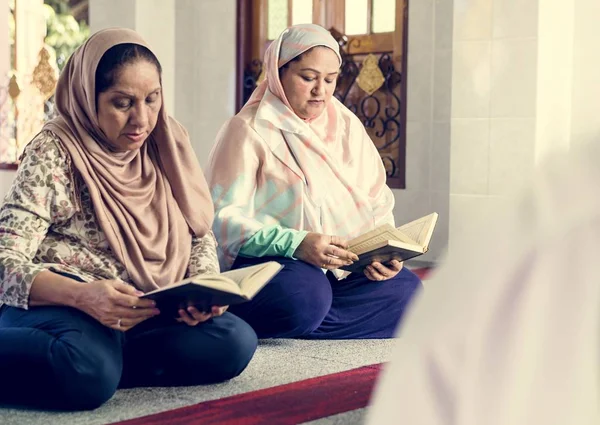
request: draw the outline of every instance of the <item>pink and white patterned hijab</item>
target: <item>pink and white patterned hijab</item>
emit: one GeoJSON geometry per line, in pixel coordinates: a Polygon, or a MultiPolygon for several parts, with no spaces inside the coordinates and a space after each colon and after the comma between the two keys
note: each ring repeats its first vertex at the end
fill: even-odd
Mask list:
{"type": "Polygon", "coordinates": [[[266,67],[266,78],[256,89],[244,107],[247,107],[260,102],[264,96],[267,88],[291,110],[292,109],[286,97],[283,87],[279,78],[279,69],[293,59],[311,49],[318,46],[328,47],[335,52],[338,57],[341,66],[342,60],[339,50],[339,45],[327,30],[320,26],[313,24],[299,24],[291,27],[283,31],[278,38],[271,43],[265,54],[263,66],[266,67]]]}

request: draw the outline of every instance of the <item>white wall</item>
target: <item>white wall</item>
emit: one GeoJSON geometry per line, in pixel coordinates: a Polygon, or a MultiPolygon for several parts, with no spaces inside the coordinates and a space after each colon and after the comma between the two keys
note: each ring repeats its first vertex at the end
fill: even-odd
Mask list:
{"type": "Polygon", "coordinates": [[[137,0],[89,0],[89,15],[90,29],[91,33],[95,32],[103,28],[120,27],[135,29],[135,21],[137,0]]]}
{"type": "Polygon", "coordinates": [[[574,41],[573,37],[574,15],[574,1],[554,0],[544,0],[540,5],[538,12],[538,39],[536,125],[536,142],[535,149],[536,163],[540,162],[548,153],[556,149],[568,148],[571,137],[571,123],[573,68],[573,57],[574,41]],[[560,27],[560,31],[555,30],[560,27]]]}
{"type": "Polygon", "coordinates": [[[225,121],[235,114],[235,66],[236,44],[236,0],[177,0],[175,9],[176,29],[176,51],[175,84],[176,101],[174,115],[188,129],[193,146],[202,166],[206,164],[207,158],[218,131],[225,121]]]}
{"type": "Polygon", "coordinates": [[[573,141],[580,143],[593,141],[600,142],[600,18],[600,0],[574,0],[575,5],[574,9],[573,58],[572,108],[571,136],[573,141]]]}
{"type": "Polygon", "coordinates": [[[538,27],[538,0],[454,0],[454,40],[452,86],[450,178],[450,250],[454,239],[476,220],[486,215],[504,201],[506,196],[530,174],[534,166],[536,114],[536,87],[538,27]]]}
{"type": "Polygon", "coordinates": [[[455,0],[453,71],[450,200],[450,250],[455,236],[502,203],[520,186],[525,183],[537,164],[550,152],[556,149],[567,149],[574,144],[600,140],[600,86],[597,81],[600,74],[600,56],[597,52],[600,41],[600,2],[593,0],[455,0]]]}
{"type": "Polygon", "coordinates": [[[407,75],[407,125],[406,190],[393,190],[396,199],[395,216],[398,225],[434,211],[441,215],[432,242],[429,253],[420,258],[420,261],[435,261],[444,251],[448,242],[450,127],[452,56],[453,0],[421,0],[409,2],[408,50],[407,75]]]}

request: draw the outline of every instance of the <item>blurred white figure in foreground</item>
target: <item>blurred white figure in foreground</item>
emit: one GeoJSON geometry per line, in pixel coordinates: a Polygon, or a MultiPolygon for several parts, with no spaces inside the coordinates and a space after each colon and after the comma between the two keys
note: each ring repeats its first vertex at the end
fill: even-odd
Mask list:
{"type": "Polygon", "coordinates": [[[577,425],[600,424],[600,222],[600,143],[552,158],[539,168],[529,188],[503,211],[472,228],[456,242],[444,264],[415,301],[400,331],[401,337],[376,389],[367,421],[369,425],[577,425]]]}

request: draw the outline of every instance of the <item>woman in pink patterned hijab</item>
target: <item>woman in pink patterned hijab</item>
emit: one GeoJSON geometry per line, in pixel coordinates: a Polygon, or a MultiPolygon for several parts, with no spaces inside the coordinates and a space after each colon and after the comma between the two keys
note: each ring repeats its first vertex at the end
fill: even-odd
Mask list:
{"type": "Polygon", "coordinates": [[[285,268],[250,302],[234,308],[235,312],[253,326],[260,337],[353,338],[391,337],[405,307],[420,283],[417,277],[398,262],[386,266],[375,262],[362,274],[352,274],[342,279],[339,268],[357,259],[356,255],[346,250],[348,240],[384,223],[393,223],[394,196],[386,183],[385,171],[379,155],[359,119],[333,96],[341,63],[338,44],[328,31],[318,25],[304,24],[286,29],[269,47],[265,56],[266,77],[240,112],[225,124],[217,137],[206,172],[215,207],[213,230],[219,243],[219,255],[222,269],[236,268],[271,260],[281,262],[285,268]]]}

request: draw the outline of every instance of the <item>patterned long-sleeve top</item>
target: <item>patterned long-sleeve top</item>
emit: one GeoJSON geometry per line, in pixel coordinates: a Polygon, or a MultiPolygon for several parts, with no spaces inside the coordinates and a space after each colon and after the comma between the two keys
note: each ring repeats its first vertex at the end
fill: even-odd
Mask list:
{"type": "MultiPolygon", "coordinates": [[[[79,277],[86,282],[105,279],[117,279],[132,283],[124,266],[116,258],[97,220],[87,186],[79,175],[73,170],[69,156],[54,133],[44,131],[34,138],[26,148],[14,182],[0,210],[0,305],[4,304],[27,309],[30,289],[36,275],[43,270],[68,273],[79,277]]],[[[191,255],[186,276],[219,272],[214,235],[210,233],[201,238],[192,238],[191,255]]]]}

